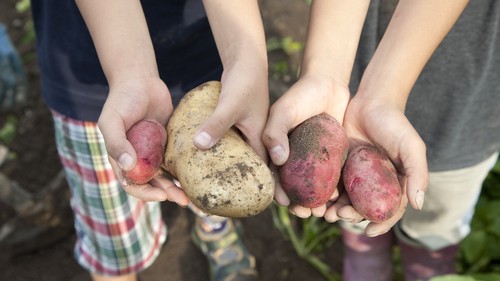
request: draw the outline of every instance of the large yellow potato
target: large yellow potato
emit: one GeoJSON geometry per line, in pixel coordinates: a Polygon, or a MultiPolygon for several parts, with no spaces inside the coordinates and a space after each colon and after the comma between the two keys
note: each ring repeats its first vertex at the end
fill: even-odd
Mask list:
{"type": "Polygon", "coordinates": [[[230,129],[214,147],[208,150],[201,150],[194,147],[193,138],[197,129],[211,114],[216,107],[220,91],[220,82],[212,81],[203,84],[186,94],[174,111],[167,125],[168,138],[163,167],[178,180],[193,204],[208,214],[230,217],[244,217],[256,215],[266,209],[272,203],[275,183],[271,172],[267,165],[241,137],[236,129],[230,129]]]}

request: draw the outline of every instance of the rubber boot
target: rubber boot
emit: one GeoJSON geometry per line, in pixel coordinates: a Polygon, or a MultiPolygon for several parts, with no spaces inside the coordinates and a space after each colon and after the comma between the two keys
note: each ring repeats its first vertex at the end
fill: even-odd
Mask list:
{"type": "Polygon", "coordinates": [[[375,237],[368,237],[361,233],[356,233],[342,228],[342,236],[344,248],[343,281],[390,281],[392,278],[392,249],[394,241],[393,233],[391,232],[375,237]]]}
{"type": "Polygon", "coordinates": [[[410,244],[406,242],[399,240],[398,244],[400,248],[403,268],[406,281],[426,281],[434,277],[448,274],[452,274],[456,272],[455,263],[459,247],[458,245],[453,245],[436,251],[432,251],[422,247],[410,244]]]}

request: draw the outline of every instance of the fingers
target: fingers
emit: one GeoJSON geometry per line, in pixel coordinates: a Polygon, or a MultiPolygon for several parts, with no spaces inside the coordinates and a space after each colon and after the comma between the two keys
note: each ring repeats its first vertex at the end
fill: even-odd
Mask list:
{"type": "Polygon", "coordinates": [[[289,206],[289,211],[295,215],[296,216],[303,219],[311,217],[312,211],[310,208],[306,208],[298,205],[292,205],[294,206],[289,206]]]}
{"type": "MultiPolygon", "coordinates": [[[[362,216],[357,213],[351,205],[351,202],[347,193],[345,192],[340,192],[340,194],[337,194],[338,200],[337,198],[334,202],[335,194],[333,195],[331,200],[334,201],[327,209],[324,215],[325,220],[332,223],[340,220],[344,220],[350,222],[358,222],[362,220],[362,216]]],[[[337,191],[338,193],[338,188],[337,191]]]]}
{"type": "Polygon", "coordinates": [[[311,209],[311,212],[314,217],[323,217],[327,209],[326,204],[325,204],[318,207],[314,208],[311,209]]]}
{"type": "Polygon", "coordinates": [[[98,122],[98,126],[103,136],[108,154],[111,158],[117,161],[118,166],[122,169],[127,171],[132,169],[137,164],[136,153],[132,146],[126,137],[126,129],[122,119],[118,114],[111,111],[103,110],[98,122]]]}
{"type": "Polygon", "coordinates": [[[292,110],[280,109],[280,104],[281,100],[278,100],[271,108],[267,123],[263,133],[263,142],[267,149],[272,162],[276,165],[280,166],[284,164],[288,158],[289,154],[288,131],[296,125],[289,114],[292,110]]]}
{"type": "Polygon", "coordinates": [[[246,88],[233,82],[226,82],[222,87],[217,106],[211,115],[198,129],[193,140],[196,147],[200,149],[208,149],[214,146],[230,128],[235,127],[239,130],[243,138],[266,163],[268,159],[267,155],[267,151],[262,141],[261,134],[267,119],[268,109],[268,95],[266,90],[264,95],[261,89],[246,88]],[[247,104],[248,96],[254,94],[253,92],[260,92],[255,94],[256,100],[251,104],[247,104]],[[264,99],[258,97],[265,97],[264,99]]]}
{"type": "Polygon", "coordinates": [[[189,199],[183,190],[171,180],[165,177],[160,169],[153,179],[146,184],[140,185],[132,185],[127,183],[122,176],[122,170],[114,160],[110,158],[109,161],[117,179],[121,184],[123,189],[130,195],[142,200],[149,202],[169,201],[174,202],[183,207],[189,205],[189,199]]]}
{"type": "Polygon", "coordinates": [[[180,188],[171,181],[161,176],[153,178],[148,184],[140,185],[123,185],[123,189],[130,195],[145,201],[150,202],[168,201],[176,203],[182,207],[186,207],[189,203],[189,199],[182,189],[180,188]]]}
{"type": "Polygon", "coordinates": [[[234,125],[234,121],[230,117],[226,110],[218,106],[208,120],[203,123],[198,130],[193,140],[196,147],[200,149],[209,149],[215,145],[230,128],[234,125]]]}
{"type": "Polygon", "coordinates": [[[166,195],[166,200],[176,203],[182,207],[186,207],[190,201],[185,192],[180,187],[170,180],[162,176],[153,179],[150,183],[153,187],[162,189],[166,195]]]}
{"type": "Polygon", "coordinates": [[[424,143],[418,135],[412,139],[413,141],[407,143],[408,147],[402,151],[401,158],[402,164],[404,168],[404,175],[406,179],[406,192],[408,199],[408,201],[412,207],[418,210],[422,209],[424,202],[425,193],[427,189],[429,178],[426,154],[426,147],[424,143]]]}
{"type": "Polygon", "coordinates": [[[271,163],[270,166],[275,182],[275,189],[274,198],[276,202],[280,205],[285,207],[290,205],[290,200],[284,191],[281,185],[278,171],[277,170],[277,166],[271,163]]]}
{"type": "Polygon", "coordinates": [[[337,216],[341,219],[345,221],[353,223],[357,223],[363,220],[364,218],[356,211],[352,205],[346,205],[344,206],[339,208],[337,212],[337,216]]]}

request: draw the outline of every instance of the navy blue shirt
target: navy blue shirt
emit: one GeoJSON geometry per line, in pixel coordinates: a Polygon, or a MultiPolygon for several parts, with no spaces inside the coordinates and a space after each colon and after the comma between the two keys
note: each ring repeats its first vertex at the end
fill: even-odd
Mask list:
{"type": "MultiPolygon", "coordinates": [[[[31,4],[36,34],[37,57],[41,74],[41,89],[44,100],[51,109],[74,119],[96,122],[104,104],[109,89],[89,32],[74,0],[32,0],[31,4]]],[[[200,0],[143,0],[142,3],[155,50],[160,76],[169,88],[175,106],[185,92],[208,80],[220,80],[222,67],[210,27],[200,0]]]]}

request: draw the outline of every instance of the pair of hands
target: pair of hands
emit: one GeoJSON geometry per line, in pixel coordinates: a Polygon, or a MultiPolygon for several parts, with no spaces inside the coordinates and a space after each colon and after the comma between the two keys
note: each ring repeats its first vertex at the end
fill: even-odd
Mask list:
{"type": "MultiPolygon", "coordinates": [[[[136,152],[126,138],[126,132],[136,123],[144,119],[154,119],[165,125],[173,112],[172,102],[168,88],[158,76],[143,76],[110,82],[110,91],[107,99],[98,121],[99,128],[104,138],[111,165],[117,177],[126,192],[133,196],[146,201],[171,201],[183,206],[189,205],[189,199],[181,188],[173,181],[165,176],[161,171],[149,183],[142,185],[130,185],[123,179],[122,171],[132,169],[137,163],[136,152]]],[[[218,105],[211,117],[199,128],[201,139],[195,139],[195,145],[201,149],[207,149],[216,144],[229,128],[236,126],[241,132],[247,142],[251,145],[261,158],[267,161],[267,152],[261,140],[261,133],[267,120],[269,105],[266,71],[255,71],[249,68],[260,66],[252,66],[248,63],[241,62],[230,66],[223,74],[221,81],[222,87],[218,105]],[[248,73],[255,73],[255,75],[238,75],[238,73],[248,73]],[[207,140],[206,135],[212,137],[207,140]]]]}
{"type": "MultiPolygon", "coordinates": [[[[390,100],[372,99],[357,95],[351,99],[347,85],[321,77],[303,77],[295,84],[272,106],[268,116],[268,93],[266,77],[260,77],[264,83],[256,83],[254,78],[241,81],[241,75],[236,83],[233,75],[242,71],[236,66],[224,73],[222,81],[223,86],[218,106],[213,115],[199,130],[211,136],[211,141],[194,142],[201,149],[206,149],[214,145],[227,130],[234,125],[240,130],[248,142],[262,158],[267,160],[269,154],[272,170],[286,161],[289,153],[288,134],[292,129],[310,117],[325,112],[333,116],[342,123],[351,141],[351,145],[355,145],[356,140],[371,142],[383,148],[399,169],[401,182],[406,194],[398,211],[390,220],[378,224],[370,223],[366,229],[367,236],[376,236],[386,232],[403,216],[408,200],[413,208],[421,209],[427,183],[427,170],[425,154],[425,146],[415,130],[404,116],[403,109],[390,100]]],[[[135,152],[125,137],[125,132],[135,123],[145,118],[153,118],[165,124],[173,110],[167,87],[159,78],[141,78],[121,83],[112,88],[99,121],[99,127],[103,134],[112,165],[117,175],[121,179],[121,169],[131,169],[135,164],[135,152]]],[[[290,201],[277,181],[275,199],[278,204],[289,207],[290,211],[299,217],[306,218],[312,215],[322,217],[331,222],[341,219],[351,222],[357,222],[363,219],[352,207],[346,193],[342,191],[335,193],[327,204],[313,209],[290,205],[290,201]]],[[[129,194],[147,201],[158,201],[169,200],[185,207],[190,201],[180,187],[160,174],[149,183],[141,186],[131,186],[124,184],[124,188],[129,194]]]]}
{"type": "MultiPolygon", "coordinates": [[[[268,122],[263,135],[263,139],[270,152],[272,162],[277,165],[282,165],[288,156],[289,152],[287,133],[296,126],[308,118],[323,112],[328,113],[342,123],[350,140],[350,150],[361,142],[370,142],[380,147],[386,152],[397,168],[401,185],[405,195],[397,212],[391,219],[381,223],[369,223],[364,232],[369,236],[377,236],[387,232],[403,215],[408,202],[413,208],[421,209],[423,202],[428,179],[425,145],[404,114],[404,110],[397,102],[390,99],[372,98],[365,94],[357,94],[351,100],[348,87],[339,82],[318,78],[304,76],[272,106],[268,122]]],[[[281,205],[288,206],[289,210],[297,216],[303,218],[311,216],[324,217],[326,221],[333,222],[343,220],[350,222],[359,222],[364,219],[352,206],[346,192],[344,192],[340,186],[325,205],[312,209],[292,205],[282,189],[278,180],[275,196],[275,200],[281,205]]]]}

